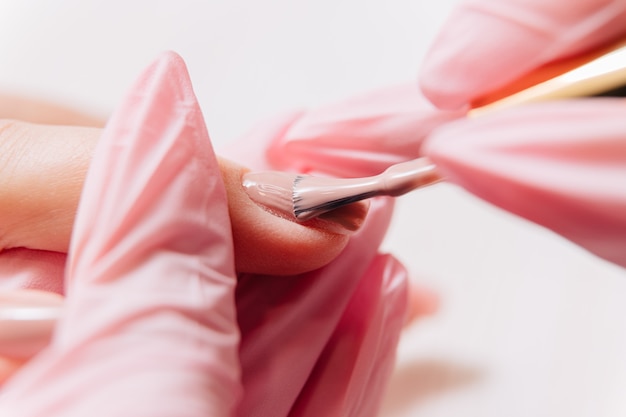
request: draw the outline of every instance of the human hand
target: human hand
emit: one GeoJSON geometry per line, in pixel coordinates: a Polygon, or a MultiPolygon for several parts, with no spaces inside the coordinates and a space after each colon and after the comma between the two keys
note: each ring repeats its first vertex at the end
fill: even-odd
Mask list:
{"type": "MultiPolygon", "coordinates": [[[[589,98],[520,106],[475,117],[460,119],[443,127],[428,138],[424,149],[448,180],[457,183],[481,198],[552,230],[603,258],[626,267],[626,129],[622,123],[625,113],[624,100],[614,98],[589,98]]],[[[507,1],[479,0],[463,3],[450,19],[427,57],[421,76],[421,85],[426,95],[441,108],[469,108],[473,102],[556,60],[564,59],[615,40],[625,34],[626,2],[585,0],[540,2],[532,0],[507,1]]]]}
{"type": "MultiPolygon", "coordinates": [[[[242,201],[257,227],[272,226],[275,233],[291,233],[294,245],[314,232],[335,250],[347,245],[339,257],[324,268],[295,276],[270,276],[250,271],[235,278],[237,248],[230,228],[226,194],[231,183],[240,184],[241,168],[223,170],[224,188],[184,67],[178,59],[170,56],[150,71],[106,129],[90,170],[74,231],[66,282],[68,296],[51,345],[9,380],[0,399],[0,408],[16,415],[85,414],[130,415],[231,414],[236,406],[241,415],[259,414],[318,413],[344,415],[348,412],[374,413],[389,371],[406,304],[405,272],[392,257],[376,254],[392,209],[385,200],[374,202],[363,229],[350,239],[293,223],[276,225],[279,220],[248,201],[242,201]],[[171,124],[173,129],[145,129],[140,126],[162,126],[171,124]]],[[[256,135],[269,142],[285,122],[279,121],[256,135]]],[[[307,256],[307,240],[297,247],[305,263],[320,255],[307,256]]],[[[261,268],[281,262],[269,259],[261,268]]]]}
{"type": "MultiPolygon", "coordinates": [[[[25,250],[67,253],[76,211],[85,176],[95,149],[102,132],[102,128],[59,125],[42,125],[13,120],[0,120],[0,245],[0,256],[4,256],[4,262],[0,263],[0,271],[9,269],[8,260],[20,263],[25,250]]],[[[308,222],[306,228],[297,228],[293,223],[281,221],[265,213],[250,213],[257,208],[249,202],[238,181],[247,168],[220,157],[219,162],[221,175],[226,179],[236,249],[239,255],[236,260],[238,271],[285,275],[313,270],[327,263],[336,256],[348,242],[350,232],[329,221],[308,222]]],[[[21,287],[58,291],[59,284],[44,288],[40,279],[35,282],[23,281],[21,287]]],[[[59,258],[47,253],[37,253],[38,258],[49,256],[59,258]]]]}

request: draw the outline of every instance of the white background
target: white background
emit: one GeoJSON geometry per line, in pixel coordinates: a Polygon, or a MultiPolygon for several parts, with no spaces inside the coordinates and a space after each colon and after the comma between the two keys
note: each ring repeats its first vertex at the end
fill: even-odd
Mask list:
{"type": "MultiPolygon", "coordinates": [[[[626,271],[603,262],[546,231],[494,209],[452,186],[442,185],[400,198],[394,223],[384,246],[407,264],[417,282],[439,290],[444,303],[438,316],[415,323],[403,334],[397,368],[381,413],[385,416],[473,417],[557,416],[626,416],[626,271]]],[[[379,0],[255,1],[251,0],[209,1],[36,1],[2,0],[0,7],[0,90],[51,99],[106,117],[142,68],[166,48],[177,51],[186,59],[212,138],[219,145],[229,142],[266,117],[297,107],[311,107],[379,87],[414,79],[428,46],[456,1],[379,0]]]]}

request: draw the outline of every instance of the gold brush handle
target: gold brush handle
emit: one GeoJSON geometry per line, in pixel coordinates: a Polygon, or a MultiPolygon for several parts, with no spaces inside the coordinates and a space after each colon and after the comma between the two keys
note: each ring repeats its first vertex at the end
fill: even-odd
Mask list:
{"type": "Polygon", "coordinates": [[[473,109],[467,114],[471,117],[479,116],[490,112],[523,104],[545,101],[597,95],[626,85],[626,41],[621,41],[593,53],[543,67],[537,71],[494,93],[474,103],[473,109]],[[535,81],[534,85],[517,92],[512,92],[516,86],[524,86],[535,81]],[[544,80],[537,83],[537,79],[544,80]]]}

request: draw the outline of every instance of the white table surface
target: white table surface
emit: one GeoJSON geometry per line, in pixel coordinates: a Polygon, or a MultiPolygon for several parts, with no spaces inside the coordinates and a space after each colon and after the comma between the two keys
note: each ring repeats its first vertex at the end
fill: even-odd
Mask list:
{"type": "MultiPolygon", "coordinates": [[[[404,261],[416,281],[441,291],[443,302],[439,315],[417,322],[405,331],[400,346],[397,366],[381,414],[385,416],[473,417],[626,416],[626,271],[597,259],[547,231],[499,211],[447,184],[403,197],[384,247],[404,261]]],[[[35,1],[3,0],[0,4],[0,90],[49,98],[105,116],[113,108],[140,70],[164,49],[177,50],[186,60],[213,140],[219,145],[233,139],[264,118],[288,109],[318,105],[383,86],[414,79],[425,51],[456,0],[420,1],[413,0],[221,1],[130,1],[79,0],[35,1]]]]}

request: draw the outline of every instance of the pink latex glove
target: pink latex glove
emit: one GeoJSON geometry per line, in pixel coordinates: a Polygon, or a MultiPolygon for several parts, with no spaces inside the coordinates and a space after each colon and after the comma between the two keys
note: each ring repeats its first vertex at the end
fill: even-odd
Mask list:
{"type": "Polygon", "coordinates": [[[547,63],[593,49],[626,34],[626,0],[468,0],[462,2],[449,18],[427,55],[421,71],[420,82],[423,91],[434,104],[443,109],[465,108],[476,99],[513,81],[547,63]]]}
{"type": "MultiPolygon", "coordinates": [[[[393,363],[395,348],[406,313],[406,272],[391,256],[377,254],[390,218],[391,206],[387,200],[373,201],[367,221],[337,259],[322,269],[297,276],[277,277],[235,273],[231,232],[224,189],[203,121],[182,60],[168,53],[145,73],[108,124],[90,168],[75,225],[66,276],[67,297],[50,345],[9,380],[0,394],[0,415],[22,416],[147,415],[270,415],[375,415],[393,363]]],[[[58,267],[60,259],[54,255],[34,265],[31,252],[16,250],[6,252],[5,274],[23,269],[23,276],[12,283],[13,287],[55,287],[59,275],[46,275],[45,264],[58,267]]],[[[275,140],[285,123],[282,119],[255,131],[260,144],[275,140]]]]}
{"type": "MultiPolygon", "coordinates": [[[[623,122],[626,112],[626,103],[623,99],[591,98],[524,106],[450,124],[434,133],[425,144],[425,153],[433,159],[447,178],[486,200],[503,208],[551,229],[605,259],[626,267],[626,128],[623,122]]],[[[421,77],[422,88],[432,101],[443,108],[467,107],[474,100],[555,59],[564,58],[603,44],[626,33],[626,1],[570,0],[537,1],[533,0],[478,0],[463,3],[447,23],[428,56],[421,77]]]]}
{"type": "Polygon", "coordinates": [[[291,115],[291,120],[283,126],[278,139],[267,149],[268,159],[275,168],[303,172],[318,172],[343,177],[360,177],[378,174],[390,165],[419,157],[422,143],[427,136],[439,126],[464,116],[466,111],[460,110],[445,111],[437,109],[423,97],[418,87],[413,83],[384,88],[316,109],[291,115]]]}
{"type": "Polygon", "coordinates": [[[605,259],[626,267],[626,127],[623,122],[626,112],[626,101],[622,99],[602,99],[595,103],[590,100],[574,100],[570,102],[532,105],[446,126],[431,137],[425,145],[425,152],[434,160],[448,180],[460,185],[483,199],[552,230],[605,259]]]}

